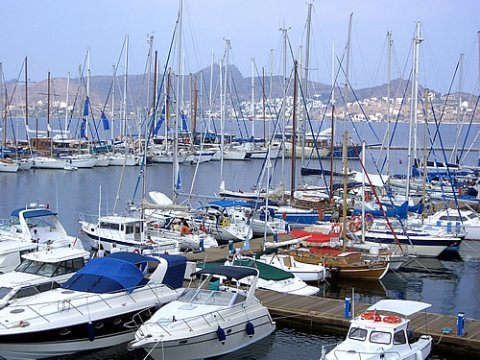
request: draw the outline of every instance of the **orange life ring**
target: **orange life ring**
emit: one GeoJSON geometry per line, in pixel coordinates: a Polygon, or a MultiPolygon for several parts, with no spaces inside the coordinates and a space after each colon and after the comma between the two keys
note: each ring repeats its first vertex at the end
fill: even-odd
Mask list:
{"type": "Polygon", "coordinates": [[[358,216],[354,216],[350,221],[349,226],[349,230],[353,232],[354,232],[358,231],[361,227],[361,222],[362,222],[360,217],[358,216]]]}
{"type": "Polygon", "coordinates": [[[378,322],[382,320],[381,316],[378,313],[374,312],[364,312],[366,313],[362,313],[360,317],[361,317],[362,320],[372,320],[376,322],[378,322]]]}
{"type": "Polygon", "coordinates": [[[342,224],[338,223],[333,223],[331,227],[331,229],[330,233],[334,234],[338,234],[342,233],[343,228],[342,224]]]}
{"type": "Polygon", "coordinates": [[[370,213],[366,213],[365,216],[365,220],[368,224],[372,224],[374,220],[374,218],[372,214],[370,213]]]}
{"type": "Polygon", "coordinates": [[[383,320],[383,322],[392,324],[396,324],[401,322],[401,318],[399,316],[395,316],[391,315],[389,316],[384,316],[382,320],[383,320]]]}

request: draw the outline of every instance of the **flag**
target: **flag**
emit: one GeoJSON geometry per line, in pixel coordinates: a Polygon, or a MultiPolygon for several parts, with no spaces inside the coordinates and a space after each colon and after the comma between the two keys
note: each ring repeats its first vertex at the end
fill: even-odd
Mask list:
{"type": "Polygon", "coordinates": [[[109,130],[110,128],[109,121],[104,112],[102,110],[101,117],[101,118],[104,130],[109,130]]]}
{"type": "Polygon", "coordinates": [[[84,107],[83,116],[85,117],[89,115],[89,110],[90,106],[89,101],[89,97],[87,96],[85,100],[84,107]]]}
{"type": "Polygon", "coordinates": [[[182,122],[182,131],[188,132],[187,121],[186,115],[182,112],[181,116],[182,122]]]}
{"type": "Polygon", "coordinates": [[[80,137],[82,138],[86,138],[86,120],[87,119],[83,118],[81,123],[80,132],[80,137]]]}

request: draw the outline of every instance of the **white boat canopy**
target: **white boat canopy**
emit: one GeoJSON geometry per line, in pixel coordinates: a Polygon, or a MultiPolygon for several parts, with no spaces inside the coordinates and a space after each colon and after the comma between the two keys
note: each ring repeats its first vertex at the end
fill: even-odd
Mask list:
{"type": "Polygon", "coordinates": [[[404,300],[395,300],[387,299],[385,300],[381,300],[367,309],[369,311],[387,311],[409,316],[413,314],[421,311],[431,306],[431,304],[416,301],[404,300]]]}

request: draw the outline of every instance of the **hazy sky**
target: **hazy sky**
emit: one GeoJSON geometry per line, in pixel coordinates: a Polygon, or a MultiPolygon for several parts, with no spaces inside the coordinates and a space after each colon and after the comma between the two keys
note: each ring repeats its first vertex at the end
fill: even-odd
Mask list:
{"type": "MultiPolygon", "coordinates": [[[[476,0],[327,0],[313,2],[310,72],[312,80],[330,83],[332,50],[334,43],[336,56],[342,57],[347,37],[349,14],[353,12],[351,83],[356,88],[386,83],[386,34],[389,30],[393,32],[394,54],[393,77],[401,76],[404,71],[411,68],[411,47],[416,21],[421,21],[423,41],[420,52],[421,64],[421,84],[436,90],[446,92],[450,84],[461,53],[464,53],[463,90],[478,94],[479,67],[477,33],[480,28],[480,2],[476,0]]],[[[179,0],[1,0],[2,26],[0,34],[0,59],[7,80],[17,78],[25,55],[29,60],[29,77],[34,81],[45,79],[49,70],[54,77],[78,76],[78,66],[84,62],[87,47],[91,50],[91,75],[111,75],[112,65],[118,61],[125,35],[129,34],[129,74],[140,74],[144,72],[148,48],[147,36],[154,35],[154,48],[158,51],[161,64],[165,63],[178,11],[179,0]]],[[[210,65],[212,49],[217,60],[223,55],[226,38],[231,40],[230,62],[236,65],[245,76],[251,75],[251,59],[255,58],[259,72],[264,65],[267,75],[270,71],[270,48],[274,53],[273,73],[282,73],[282,44],[280,27],[287,26],[291,45],[297,54],[300,43],[305,43],[305,23],[307,12],[307,1],[297,0],[185,0],[183,42],[184,40],[185,73],[194,72],[210,65]]],[[[454,84],[454,90],[458,90],[458,76],[454,84]]]]}

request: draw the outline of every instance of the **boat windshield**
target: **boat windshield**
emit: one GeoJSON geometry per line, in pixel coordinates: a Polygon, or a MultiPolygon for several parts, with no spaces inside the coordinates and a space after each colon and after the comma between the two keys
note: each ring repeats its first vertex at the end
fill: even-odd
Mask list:
{"type": "Polygon", "coordinates": [[[0,287],[0,299],[2,299],[12,291],[12,288],[8,287],[0,287]]]}
{"type": "MultiPolygon", "coordinates": [[[[198,289],[188,289],[180,296],[178,300],[186,303],[195,304],[213,305],[220,306],[227,306],[238,302],[237,299],[237,293],[222,291],[213,291],[198,289]]],[[[242,295],[241,298],[245,299],[242,295]]]]}
{"type": "Polygon", "coordinates": [[[392,337],[391,333],[387,332],[379,331],[372,331],[370,335],[370,342],[373,343],[379,344],[383,344],[387,345],[391,343],[391,337],[392,337]]]}
{"type": "Polygon", "coordinates": [[[19,265],[17,267],[14,271],[20,272],[42,276],[51,277],[63,275],[73,273],[80,269],[84,266],[84,258],[78,258],[59,262],[50,263],[31,260],[25,260],[19,265]]]}
{"type": "Polygon", "coordinates": [[[354,327],[350,329],[348,336],[351,339],[361,341],[365,341],[367,337],[367,330],[362,328],[354,327]]]}

